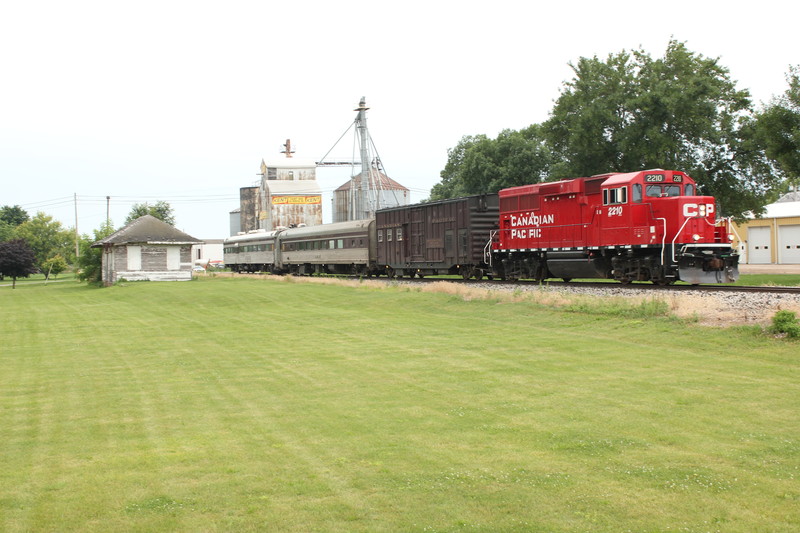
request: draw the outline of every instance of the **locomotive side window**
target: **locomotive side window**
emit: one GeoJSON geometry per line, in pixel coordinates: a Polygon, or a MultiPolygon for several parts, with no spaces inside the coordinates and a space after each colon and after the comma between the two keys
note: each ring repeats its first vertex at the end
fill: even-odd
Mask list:
{"type": "Polygon", "coordinates": [[[643,199],[642,193],[643,193],[641,184],[634,184],[632,187],[632,198],[633,202],[637,203],[641,203],[643,199]]]}
{"type": "Polygon", "coordinates": [[[694,184],[686,184],[685,187],[685,196],[694,196],[695,194],[694,184]]]}
{"type": "Polygon", "coordinates": [[[620,188],[608,189],[603,190],[603,205],[608,205],[623,204],[627,203],[627,187],[621,187],[620,188]]]}

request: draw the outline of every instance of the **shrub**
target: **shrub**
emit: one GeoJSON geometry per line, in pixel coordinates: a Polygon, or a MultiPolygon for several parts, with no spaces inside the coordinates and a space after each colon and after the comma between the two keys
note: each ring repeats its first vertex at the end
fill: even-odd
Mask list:
{"type": "Polygon", "coordinates": [[[800,326],[795,312],[784,310],[780,310],[772,317],[772,324],[769,330],[770,333],[775,334],[784,334],[789,338],[800,338],[800,326]]]}

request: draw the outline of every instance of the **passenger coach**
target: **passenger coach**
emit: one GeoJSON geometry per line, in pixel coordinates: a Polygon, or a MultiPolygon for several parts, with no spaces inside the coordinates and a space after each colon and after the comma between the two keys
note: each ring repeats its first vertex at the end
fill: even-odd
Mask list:
{"type": "Polygon", "coordinates": [[[375,230],[375,220],[368,219],[294,228],[281,231],[278,236],[279,248],[275,255],[275,267],[278,272],[297,274],[334,274],[373,275],[379,272],[376,263],[375,230]]]}
{"type": "Polygon", "coordinates": [[[229,237],[224,242],[223,248],[225,265],[234,272],[274,272],[274,254],[277,232],[256,231],[251,233],[229,237]]]}

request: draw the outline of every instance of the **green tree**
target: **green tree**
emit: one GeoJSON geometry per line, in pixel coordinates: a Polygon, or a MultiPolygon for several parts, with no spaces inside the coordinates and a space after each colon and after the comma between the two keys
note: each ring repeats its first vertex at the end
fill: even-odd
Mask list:
{"type": "Polygon", "coordinates": [[[12,288],[15,288],[17,278],[22,277],[27,277],[37,271],[34,265],[35,256],[33,251],[25,240],[21,239],[13,239],[0,244],[0,279],[6,276],[12,277],[12,288]]]}
{"type": "Polygon", "coordinates": [[[701,192],[716,196],[723,214],[739,216],[748,211],[762,212],[769,190],[777,181],[762,153],[753,144],[746,124],[753,111],[748,91],[737,89],[727,70],[714,59],[690,52],[683,43],[671,40],[663,58],[654,59],[642,50],[611,55],[604,62],[597,58],[582,58],[572,66],[575,76],[564,88],[544,126],[546,138],[553,148],[556,163],[551,170],[552,178],[559,178],[652,168],[671,168],[686,171],[698,181],[701,192]]]}
{"type": "Polygon", "coordinates": [[[91,245],[105,238],[114,233],[114,228],[109,224],[104,224],[93,231],[93,238],[83,234],[79,245],[80,254],[77,260],[77,276],[79,280],[88,282],[94,284],[99,284],[102,280],[102,264],[103,248],[92,248],[91,245]]]}
{"type": "Polygon", "coordinates": [[[774,98],[757,113],[755,119],[755,137],[760,146],[764,148],[766,155],[786,176],[789,182],[796,185],[800,182],[800,66],[792,66],[787,76],[788,88],[783,95],[774,98]]]}
{"type": "Polygon", "coordinates": [[[27,212],[18,205],[10,206],[6,205],[1,207],[0,208],[0,221],[7,223],[14,226],[18,226],[30,219],[27,212]]]}
{"type": "Polygon", "coordinates": [[[140,217],[146,215],[151,215],[171,225],[175,225],[175,219],[173,209],[168,202],[162,201],[157,201],[155,204],[151,205],[147,202],[134,204],[128,216],[125,221],[126,225],[140,217]]]}
{"type": "Polygon", "coordinates": [[[503,188],[539,182],[546,178],[550,163],[550,151],[541,135],[541,128],[537,124],[520,131],[505,130],[495,139],[490,139],[484,135],[464,137],[455,148],[448,151],[448,162],[441,174],[442,181],[432,189],[431,199],[435,200],[475,194],[494,193],[503,188]]]}
{"type": "Polygon", "coordinates": [[[54,220],[54,218],[39,211],[34,217],[18,226],[15,233],[16,237],[25,239],[35,254],[35,264],[39,269],[44,270],[43,266],[46,261],[56,255],[60,255],[70,262],[74,259],[74,233],[70,230],[64,229],[59,221],[54,220]]]}
{"type": "Polygon", "coordinates": [[[4,242],[12,239],[15,231],[17,227],[2,220],[0,220],[0,242],[4,242]]]}
{"type": "Polygon", "coordinates": [[[476,136],[464,136],[454,148],[448,149],[448,159],[444,169],[440,172],[441,181],[433,186],[430,199],[437,200],[460,197],[468,195],[464,182],[463,173],[465,156],[468,150],[480,142],[489,139],[484,135],[476,136]]]}
{"type": "Polygon", "coordinates": [[[68,265],[64,257],[57,253],[56,255],[48,259],[41,265],[41,269],[47,280],[51,275],[55,278],[59,274],[67,269],[68,265]]]}

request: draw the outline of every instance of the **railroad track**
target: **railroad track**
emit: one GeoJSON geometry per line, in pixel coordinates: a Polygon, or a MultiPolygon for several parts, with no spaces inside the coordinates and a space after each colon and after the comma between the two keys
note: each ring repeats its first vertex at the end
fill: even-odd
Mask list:
{"type": "Polygon", "coordinates": [[[800,286],[747,286],[725,285],[697,285],[679,284],[664,286],[648,283],[637,283],[623,284],[615,282],[572,281],[568,282],[557,280],[548,280],[541,282],[530,280],[507,281],[497,280],[465,280],[458,278],[444,278],[436,277],[414,278],[403,277],[391,280],[386,278],[372,278],[384,280],[388,282],[392,281],[408,283],[416,283],[449,282],[470,285],[484,285],[491,284],[507,286],[539,286],[562,287],[616,289],[620,291],[631,290],[664,291],[684,291],[760,293],[800,295],[800,286]]]}

